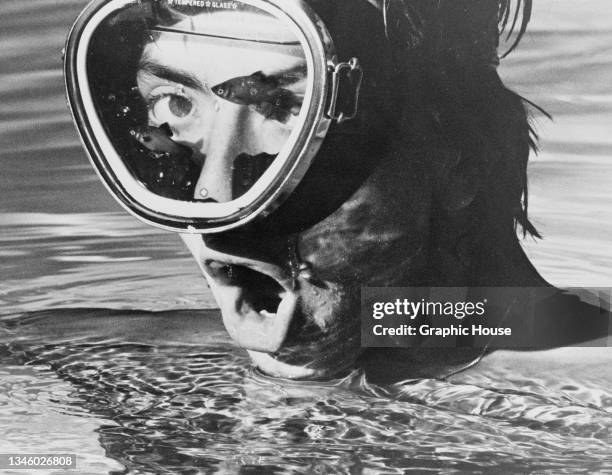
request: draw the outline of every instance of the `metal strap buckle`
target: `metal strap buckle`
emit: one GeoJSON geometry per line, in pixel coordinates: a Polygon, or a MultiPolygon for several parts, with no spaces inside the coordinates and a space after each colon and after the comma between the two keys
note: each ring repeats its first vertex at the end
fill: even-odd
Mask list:
{"type": "Polygon", "coordinates": [[[353,57],[348,62],[332,63],[328,66],[331,74],[331,89],[329,106],[326,115],[331,119],[341,123],[355,118],[357,114],[360,89],[363,77],[363,71],[357,58],[353,57]],[[341,81],[344,76],[348,81],[347,86],[351,88],[350,92],[353,99],[352,104],[349,104],[350,110],[337,112],[337,102],[341,86],[341,81]]]}

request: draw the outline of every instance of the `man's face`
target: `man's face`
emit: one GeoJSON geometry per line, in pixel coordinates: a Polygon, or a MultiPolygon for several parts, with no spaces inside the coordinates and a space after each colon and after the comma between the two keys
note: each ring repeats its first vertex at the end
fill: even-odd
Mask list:
{"type": "MultiPolygon", "coordinates": [[[[420,266],[421,252],[428,229],[429,189],[418,166],[419,158],[391,145],[381,157],[374,157],[380,164],[371,175],[339,209],[299,235],[277,235],[231,232],[205,236],[183,235],[184,240],[201,268],[220,307],[226,328],[235,342],[249,351],[252,358],[263,371],[276,376],[292,378],[317,378],[330,377],[351,366],[360,352],[360,288],[365,285],[401,285],[410,281],[412,271],[420,266]]],[[[150,125],[170,124],[174,140],[189,146],[202,158],[203,165],[195,191],[195,198],[231,201],[236,157],[278,154],[295,126],[299,105],[285,106],[281,114],[255,105],[247,105],[224,99],[218,87],[235,78],[247,77],[260,70],[266,78],[277,73],[301,71],[305,65],[304,55],[287,48],[254,48],[248,41],[242,46],[225,42],[200,41],[196,36],[162,33],[144,49],[137,81],[139,89],[148,105],[150,125]]],[[[270,34],[269,23],[244,16],[244,21],[261,39],[270,34]]],[[[296,75],[285,87],[296,98],[303,97],[306,82],[296,75]]],[[[355,145],[355,150],[343,151],[359,155],[364,152],[355,145]]],[[[335,160],[332,154],[317,159],[335,160]]],[[[330,177],[328,187],[334,187],[334,178],[330,177]]],[[[276,41],[284,35],[276,30],[276,41]]],[[[316,191],[325,195],[325,188],[316,191]]]]}
{"type": "Polygon", "coordinates": [[[195,152],[195,160],[203,164],[195,190],[195,198],[227,202],[247,191],[261,175],[262,171],[250,177],[240,176],[236,168],[252,170],[245,162],[266,159],[268,165],[285,145],[298,120],[306,85],[306,60],[301,46],[291,31],[281,29],[278,20],[249,13],[217,13],[191,17],[178,23],[173,29],[183,32],[169,32],[157,33],[158,37],[146,46],[140,61],[137,84],[148,108],[150,125],[159,126],[169,124],[174,141],[187,145],[195,152]],[[226,38],[197,36],[198,31],[223,33],[226,38]],[[243,38],[264,38],[265,42],[243,38]],[[247,179],[247,183],[233,183],[247,179]],[[229,40],[227,36],[240,38],[229,40]],[[274,30],[270,35],[266,30],[274,30]]]}

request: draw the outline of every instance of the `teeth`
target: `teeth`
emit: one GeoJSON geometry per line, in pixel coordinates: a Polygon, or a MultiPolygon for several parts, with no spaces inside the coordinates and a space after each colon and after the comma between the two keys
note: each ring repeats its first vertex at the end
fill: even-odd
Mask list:
{"type": "Polygon", "coordinates": [[[266,310],[262,310],[258,313],[262,316],[266,318],[274,318],[276,315],[276,313],[272,313],[266,310]]]}

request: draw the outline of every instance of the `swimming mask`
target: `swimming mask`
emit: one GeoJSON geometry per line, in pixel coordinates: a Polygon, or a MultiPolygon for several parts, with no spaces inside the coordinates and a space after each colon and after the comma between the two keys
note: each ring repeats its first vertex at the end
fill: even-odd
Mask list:
{"type": "Polygon", "coordinates": [[[305,176],[332,123],[352,119],[357,111],[362,72],[357,58],[339,61],[329,32],[317,14],[302,0],[97,0],[88,5],[76,21],[68,37],[65,56],[65,73],[70,109],[92,163],[111,194],[131,213],[148,223],[171,231],[209,233],[237,228],[271,215],[289,197],[305,176]]]}

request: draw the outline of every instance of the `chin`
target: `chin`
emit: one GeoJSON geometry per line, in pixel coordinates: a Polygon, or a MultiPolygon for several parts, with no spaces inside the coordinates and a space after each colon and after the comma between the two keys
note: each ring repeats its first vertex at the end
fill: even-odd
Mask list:
{"type": "Polygon", "coordinates": [[[322,330],[314,325],[307,325],[297,331],[296,335],[290,334],[282,347],[276,353],[265,353],[253,351],[249,351],[252,361],[264,373],[274,377],[290,379],[324,380],[343,376],[353,368],[362,351],[359,324],[356,318],[353,324],[347,325],[334,325],[334,328],[322,330]]]}
{"type": "MultiPolygon", "coordinates": [[[[273,355],[252,351],[248,351],[252,361],[259,370],[266,375],[277,378],[296,380],[327,380],[342,376],[352,368],[357,356],[355,356],[349,364],[338,365],[337,362],[330,362],[325,366],[312,367],[308,365],[303,366],[290,364],[282,361],[273,355]]],[[[346,361],[346,355],[342,355],[342,358],[346,361]]]]}

